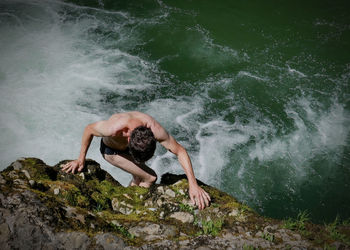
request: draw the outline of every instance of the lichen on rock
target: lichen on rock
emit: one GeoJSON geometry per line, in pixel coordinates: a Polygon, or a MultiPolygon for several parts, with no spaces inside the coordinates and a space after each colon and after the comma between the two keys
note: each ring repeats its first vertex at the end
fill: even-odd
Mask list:
{"type": "Polygon", "coordinates": [[[54,166],[49,166],[39,159],[33,158],[20,158],[0,173],[0,249],[41,249],[45,248],[56,249],[131,249],[176,248],[193,249],[204,247],[211,249],[244,248],[249,249],[258,248],[267,249],[302,248],[349,248],[349,240],[350,230],[349,225],[339,225],[331,229],[321,225],[315,225],[309,222],[304,225],[303,231],[293,228],[286,228],[285,222],[260,216],[247,206],[239,202],[231,196],[215,188],[198,181],[203,188],[209,193],[212,199],[210,206],[201,211],[193,205],[188,196],[188,183],[185,175],[164,174],[160,184],[154,185],[148,189],[140,187],[123,187],[108,173],[100,168],[99,164],[92,160],[87,160],[84,170],[78,174],[69,174],[62,172],[60,166],[68,161],[62,161],[54,166]],[[338,238],[331,237],[338,234],[338,238]],[[328,233],[332,230],[333,234],[328,233]]]}

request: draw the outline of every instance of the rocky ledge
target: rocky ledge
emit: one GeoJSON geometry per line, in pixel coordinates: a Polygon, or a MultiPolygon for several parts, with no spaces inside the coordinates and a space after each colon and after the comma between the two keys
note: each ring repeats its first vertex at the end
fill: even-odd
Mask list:
{"type": "Polygon", "coordinates": [[[188,183],[185,176],[167,174],[162,176],[161,183],[148,189],[137,187],[123,187],[116,181],[94,161],[88,159],[84,171],[78,174],[67,174],[59,170],[61,165],[67,161],[63,161],[52,167],[35,158],[20,158],[0,173],[0,249],[166,249],[336,249],[349,249],[350,223],[341,224],[336,221],[328,225],[315,225],[308,221],[302,213],[297,219],[277,220],[260,216],[247,206],[239,202],[229,195],[214,188],[201,183],[202,187],[212,196],[212,204],[204,210],[199,210],[190,203],[188,195],[188,183]]]}

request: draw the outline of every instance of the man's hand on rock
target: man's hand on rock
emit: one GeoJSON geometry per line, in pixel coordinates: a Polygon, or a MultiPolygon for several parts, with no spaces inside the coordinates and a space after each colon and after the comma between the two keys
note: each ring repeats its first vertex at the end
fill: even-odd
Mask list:
{"type": "Polygon", "coordinates": [[[62,171],[66,172],[67,173],[72,173],[74,174],[76,170],[79,172],[84,168],[84,163],[83,161],[75,160],[70,162],[69,162],[62,166],[62,171]]]}
{"type": "Polygon", "coordinates": [[[210,200],[211,200],[209,194],[200,187],[197,185],[189,188],[189,195],[191,200],[194,205],[197,205],[200,210],[204,209],[205,207],[209,206],[210,200]]]}

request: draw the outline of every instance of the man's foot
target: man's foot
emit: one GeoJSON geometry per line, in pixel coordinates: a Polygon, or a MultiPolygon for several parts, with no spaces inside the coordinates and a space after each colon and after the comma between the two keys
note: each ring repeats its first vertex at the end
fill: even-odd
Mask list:
{"type": "Polygon", "coordinates": [[[129,184],[129,186],[139,186],[139,185],[141,181],[142,180],[138,177],[135,177],[135,175],[129,184]]]}
{"type": "Polygon", "coordinates": [[[150,175],[150,177],[146,180],[141,180],[140,178],[136,177],[136,178],[134,177],[130,183],[129,186],[138,186],[148,188],[153,184],[156,182],[157,178],[157,176],[150,175]]]}

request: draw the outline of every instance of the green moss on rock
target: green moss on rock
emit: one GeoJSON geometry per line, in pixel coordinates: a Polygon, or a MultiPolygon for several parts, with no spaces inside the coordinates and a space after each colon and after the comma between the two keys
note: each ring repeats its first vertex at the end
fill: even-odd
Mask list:
{"type": "Polygon", "coordinates": [[[60,170],[60,166],[68,161],[63,161],[52,167],[48,166],[39,159],[23,157],[1,172],[0,184],[1,192],[5,198],[26,191],[33,193],[44,205],[39,215],[45,220],[50,217],[50,224],[54,225],[56,233],[62,231],[66,232],[77,231],[86,233],[90,238],[102,232],[109,232],[120,237],[130,245],[139,246],[148,242],[154,244],[166,239],[172,242],[185,241],[208,244],[210,237],[230,239],[234,242],[243,237],[252,243],[256,248],[283,248],[289,246],[295,246],[301,248],[331,246],[335,244],[349,246],[350,225],[341,225],[337,222],[325,227],[321,225],[315,225],[310,222],[304,224],[303,233],[296,230],[290,230],[283,227],[283,222],[260,216],[250,208],[224,192],[199,182],[203,189],[207,191],[211,197],[211,205],[203,210],[199,209],[191,204],[188,195],[188,182],[185,176],[166,174],[159,185],[155,185],[148,189],[140,187],[123,187],[106,172],[99,167],[98,163],[88,160],[83,172],[74,175],[65,173],[60,170]],[[140,232],[144,229],[146,233],[137,233],[138,237],[130,232],[140,232]]]}

